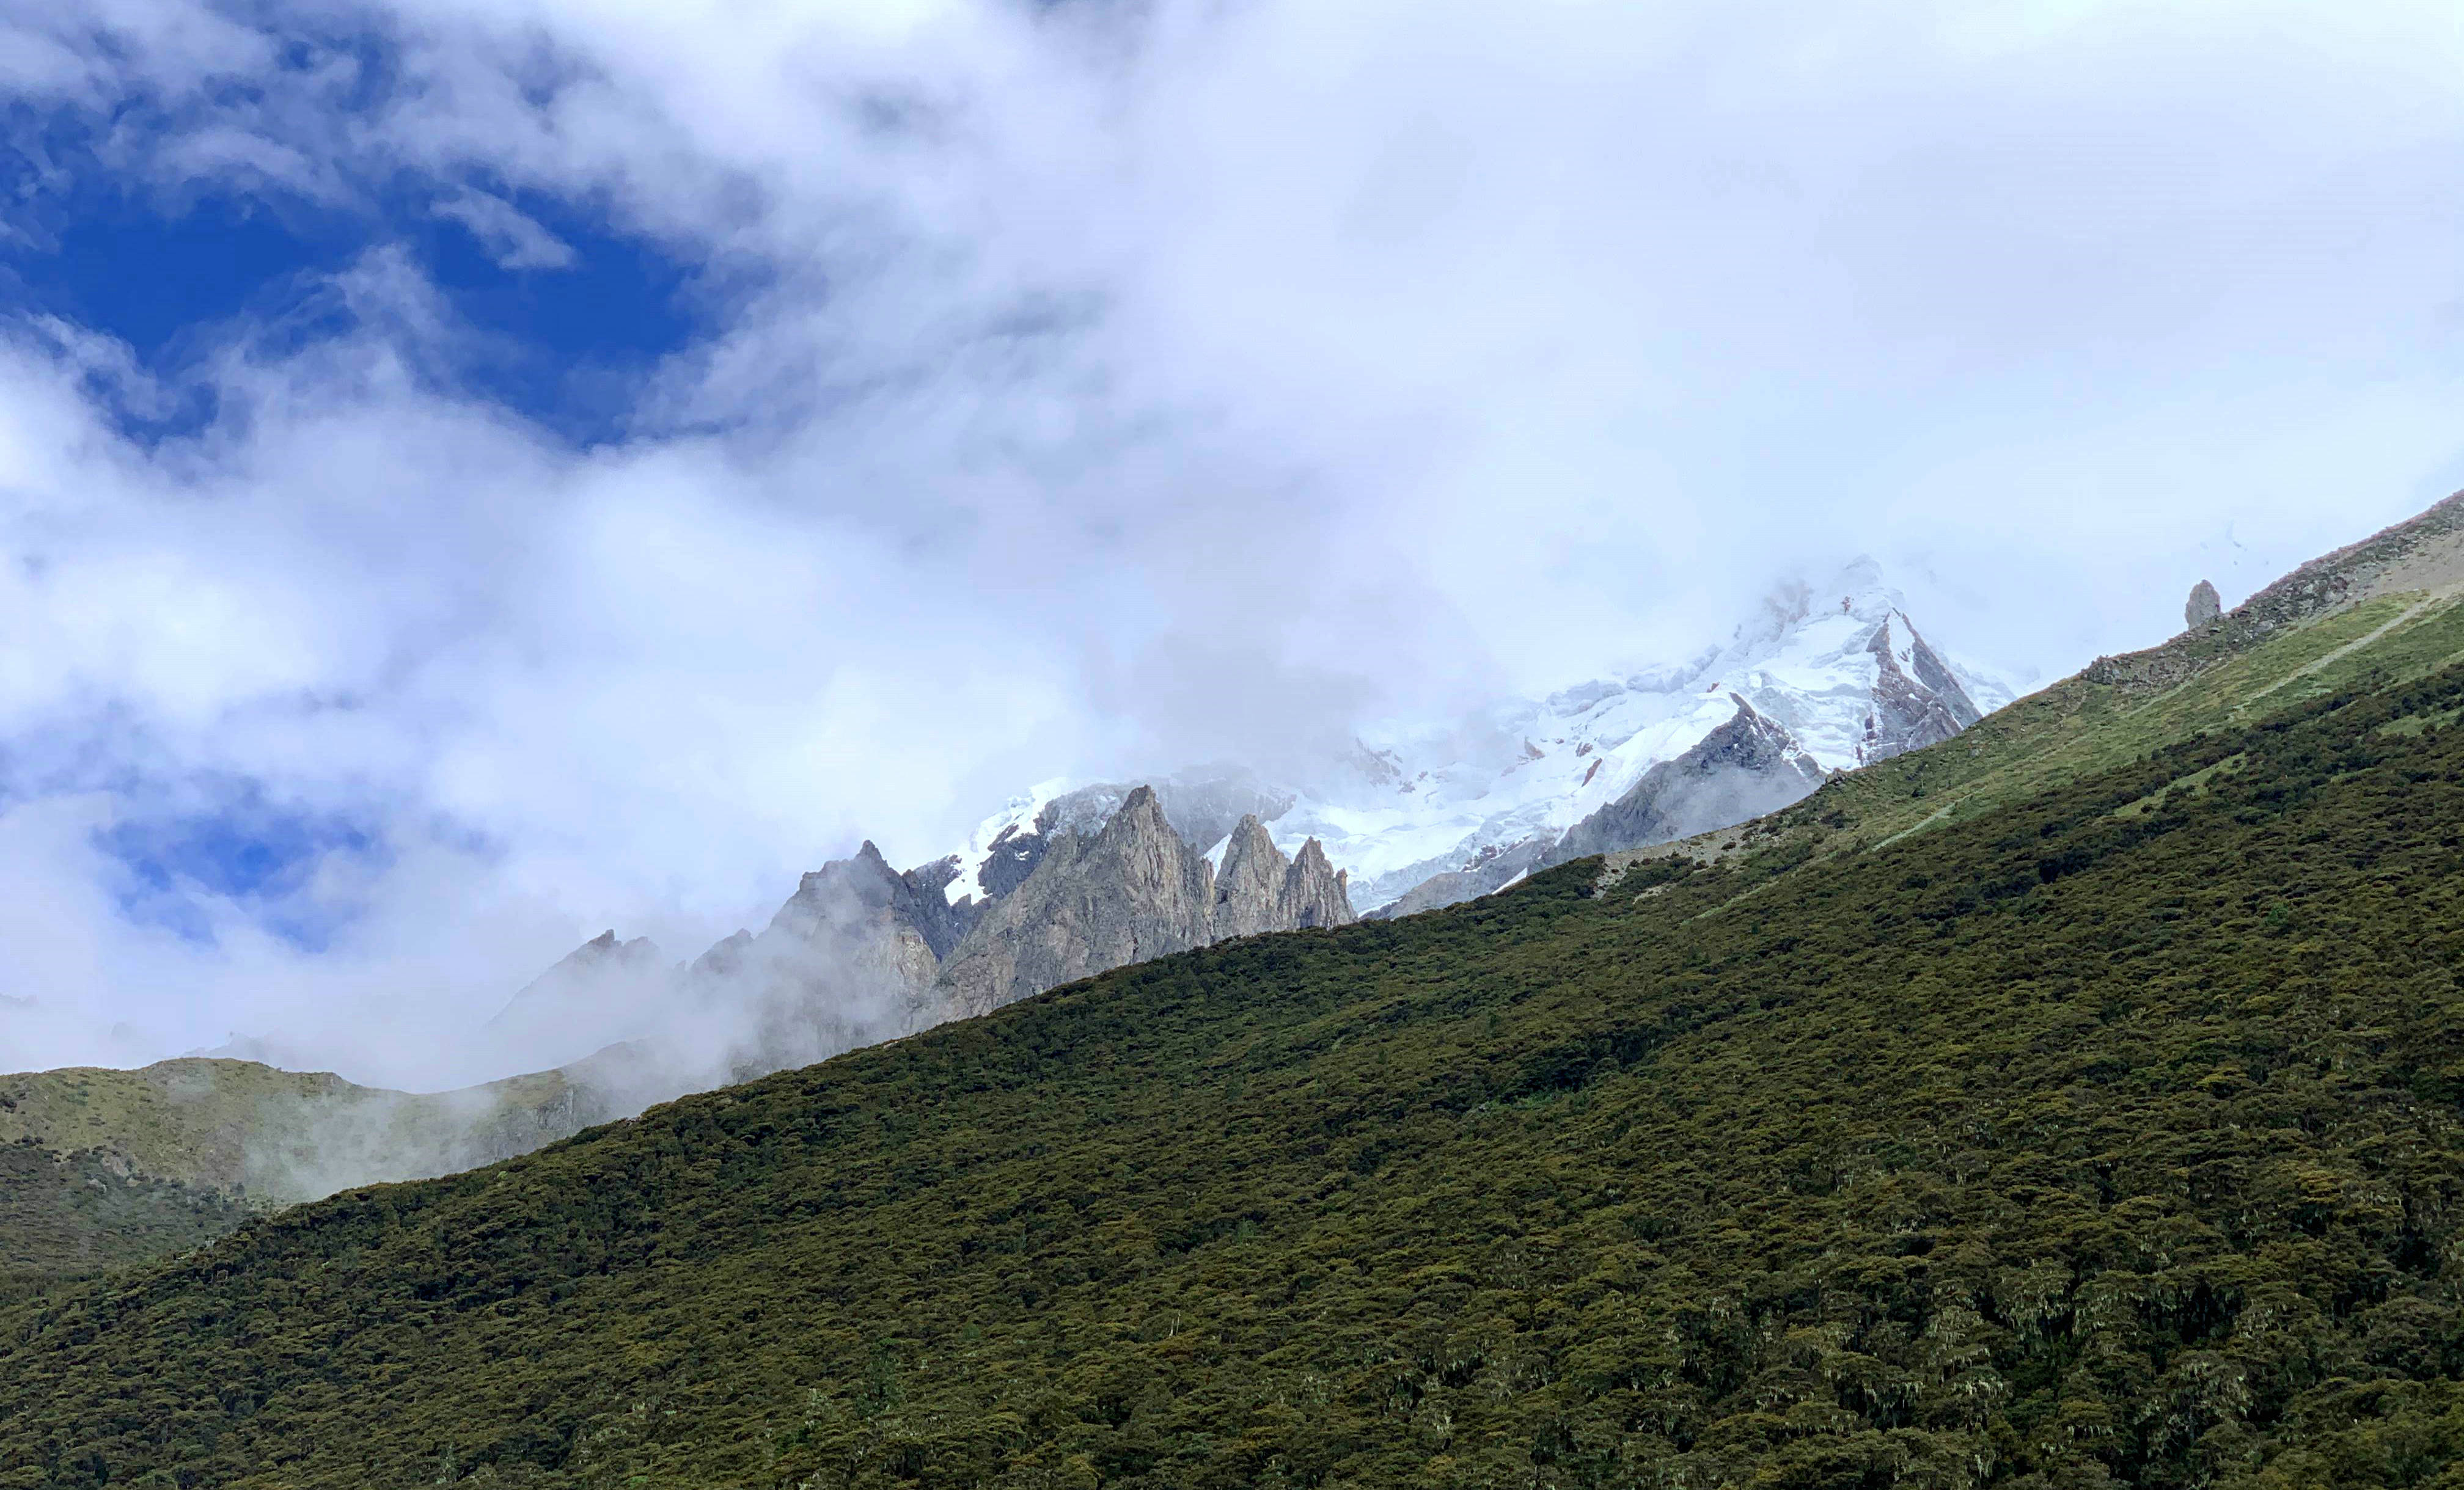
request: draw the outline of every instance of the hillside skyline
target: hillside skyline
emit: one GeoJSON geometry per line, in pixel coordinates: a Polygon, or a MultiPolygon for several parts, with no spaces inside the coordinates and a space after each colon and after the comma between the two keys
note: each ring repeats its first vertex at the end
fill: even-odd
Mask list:
{"type": "Polygon", "coordinates": [[[1935,646],[2039,681],[2167,636],[2202,578],[2226,600],[2464,485],[2458,340],[2463,47],[2444,8],[2022,6],[1985,16],[1917,7],[1566,7],[1507,26],[1479,7],[965,0],[764,7],[741,25],[560,0],[482,11],[437,0],[334,6],[134,0],[0,17],[14,175],[0,210],[0,932],[12,952],[0,997],[74,1008],[90,1043],[126,1024],[129,1060],[325,1019],[406,1050],[436,1020],[470,1020],[602,928],[693,947],[765,912],[798,876],[871,840],[904,866],[950,850],[1001,802],[1050,777],[1113,781],[1214,759],[1320,758],[1373,719],[1433,720],[1718,645],[1775,581],[1874,555],[1935,646]]]}

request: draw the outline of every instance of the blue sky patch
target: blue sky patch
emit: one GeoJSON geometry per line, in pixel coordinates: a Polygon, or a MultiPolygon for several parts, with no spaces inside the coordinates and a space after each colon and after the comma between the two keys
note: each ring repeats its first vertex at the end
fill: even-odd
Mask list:
{"type": "Polygon", "coordinates": [[[421,347],[413,360],[451,395],[496,404],[582,446],[622,438],[641,390],[659,361],[712,333],[717,308],[698,264],[619,226],[594,205],[508,189],[500,183],[399,178],[369,189],[351,210],[231,182],[171,194],[102,167],[89,124],[72,118],[34,121],[18,114],[8,131],[22,146],[14,195],[0,235],[0,314],[52,316],[127,343],[140,369],[174,385],[167,409],[94,390],[125,434],[147,443],[202,429],[218,407],[198,375],[206,357],[237,341],[276,353],[363,329],[331,292],[332,279],[376,250],[404,251],[461,325],[445,347],[421,347]]]}
{"type": "Polygon", "coordinates": [[[380,867],[389,856],[376,829],[340,815],[309,812],[270,803],[254,786],[237,786],[212,810],[125,821],[97,834],[96,843],[126,871],[118,894],[121,911],[134,922],[164,927],[193,942],[211,943],[213,936],[205,898],[228,899],[248,910],[266,931],[306,951],[322,951],[354,910],[303,893],[320,862],[338,853],[380,867]]]}

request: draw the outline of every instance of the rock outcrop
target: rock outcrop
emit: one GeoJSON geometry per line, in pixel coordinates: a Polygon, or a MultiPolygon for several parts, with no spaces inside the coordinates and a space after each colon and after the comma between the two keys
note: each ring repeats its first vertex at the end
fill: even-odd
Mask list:
{"type": "Polygon", "coordinates": [[[1218,937],[1254,934],[1278,927],[1288,866],[1261,822],[1254,814],[1243,817],[1227,837],[1221,868],[1214,879],[1214,906],[1209,930],[1218,937]]]}
{"type": "Polygon", "coordinates": [[[1756,712],[1742,697],[1735,697],[1736,716],[1680,756],[1654,766],[1626,793],[1575,824],[1563,836],[1548,859],[1553,865],[1598,853],[1650,846],[1741,823],[1801,800],[1819,787],[1826,776],[1781,727],[1756,712]]]}
{"type": "Polygon", "coordinates": [[[2445,596],[2464,591],[2464,492],[2442,500],[2417,516],[2300,566],[2212,622],[2148,650],[2097,659],[2080,676],[2087,682],[2137,693],[2166,690],[2189,680],[2283,629],[2381,596],[2407,593],[2445,596]]]}
{"type": "Polygon", "coordinates": [[[2216,622],[2222,614],[2220,594],[2210,581],[2202,580],[2190,591],[2185,609],[2187,628],[2195,631],[2216,622]]]}
{"type": "Polygon", "coordinates": [[[939,975],[935,1011],[943,1018],[967,1018],[1111,967],[1201,945],[1209,937],[1214,891],[1212,867],[1171,828],[1152,789],[1136,788],[1092,839],[1061,833],[1045,848],[1032,873],[992,908],[939,975]]]}
{"type": "Polygon", "coordinates": [[[1133,792],[1145,789],[1155,798],[1166,821],[1187,844],[1205,846],[1221,842],[1247,815],[1270,821],[1290,808],[1294,797],[1261,784],[1251,773],[1229,766],[1187,772],[1143,787],[1103,782],[1076,788],[1044,802],[1032,817],[1004,825],[984,851],[979,868],[964,868],[953,858],[944,884],[963,873],[973,875],[960,888],[979,909],[1001,900],[1025,882],[1053,844],[1065,836],[1091,837],[1118,813],[1133,792]]]}
{"type": "Polygon", "coordinates": [[[971,1017],[1095,973],[1234,936],[1350,923],[1347,877],[1334,869],[1314,839],[1287,863],[1254,814],[1244,815],[1228,835],[1221,875],[1169,822],[1155,790],[1134,788],[1095,835],[1058,834],[1045,845],[1032,873],[988,910],[940,970],[918,1022],[971,1017]]]}
{"type": "MultiPolygon", "coordinates": [[[[1320,843],[1313,838],[1307,841],[1287,870],[1281,899],[1279,923],[1260,930],[1274,931],[1347,925],[1354,919],[1349,897],[1349,873],[1334,868],[1320,843]]],[[[1228,933],[1217,931],[1218,939],[1228,933]]]]}
{"type": "Polygon", "coordinates": [[[1866,647],[1878,662],[1872,711],[1866,721],[1866,735],[1859,752],[1861,765],[1885,759],[1947,739],[1979,721],[1981,714],[1948,666],[1900,614],[1894,613],[1876,629],[1866,647]]]}
{"type": "Polygon", "coordinates": [[[803,876],[796,891],[759,935],[735,934],[711,949],[684,975],[676,1003],[689,1014],[662,1037],[690,1065],[737,1079],[812,1061],[906,1032],[918,990],[926,987],[976,921],[977,907],[951,904],[942,892],[949,877],[946,865],[900,874],[869,840],[852,859],[833,861],[803,876]]]}
{"type": "Polygon", "coordinates": [[[1243,817],[1226,839],[1221,867],[1214,879],[1214,905],[1208,931],[1210,941],[1310,927],[1341,925],[1352,921],[1348,875],[1334,868],[1314,838],[1304,844],[1297,857],[1287,863],[1255,814],[1243,817]]]}

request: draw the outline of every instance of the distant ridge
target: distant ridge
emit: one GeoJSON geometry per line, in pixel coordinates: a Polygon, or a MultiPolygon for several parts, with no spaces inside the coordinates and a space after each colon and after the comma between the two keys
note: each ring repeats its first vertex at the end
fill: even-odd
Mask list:
{"type": "MultiPolygon", "coordinates": [[[[2424,1490],[2464,1479],[2464,603],[2409,588],[2310,613],[2164,691],[2068,679],[1942,742],[1828,778],[1814,798],[1691,852],[1542,869],[1504,893],[1421,916],[1210,942],[805,1068],[676,1102],[471,1175],[345,1192],[163,1263],[0,1307],[0,1484],[26,1490],[160,1482],[311,1490],[423,1483],[1126,1490],[1685,1486],[2424,1490]]],[[[1138,861],[1190,915],[1196,883],[1141,804],[1105,854],[1138,861]]],[[[1062,877],[1087,844],[1073,833],[1036,870],[1062,877]]]]}
{"type": "Polygon", "coordinates": [[[2464,590],[2464,492],[2442,500],[2415,516],[2304,564],[2253,595],[2240,605],[2151,649],[2096,660],[2085,672],[2088,681],[2135,692],[2172,688],[2286,628],[2310,622],[2383,595],[2418,592],[2428,599],[2445,599],[2464,590]]]}

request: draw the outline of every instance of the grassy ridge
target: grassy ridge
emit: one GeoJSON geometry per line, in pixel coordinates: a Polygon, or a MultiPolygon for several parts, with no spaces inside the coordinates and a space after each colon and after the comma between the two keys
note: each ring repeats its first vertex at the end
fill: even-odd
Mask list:
{"type": "Polygon", "coordinates": [[[2375,598],[2257,643],[2233,646],[2188,636],[2166,649],[2196,655],[2201,670],[2175,688],[2145,690],[2092,681],[2089,673],[2069,678],[1999,711],[1953,740],[1834,778],[1807,801],[1751,825],[1661,852],[1710,853],[1721,841],[1821,843],[1825,853],[1853,852],[1978,812],[2019,801],[2206,733],[2254,723],[2337,692],[2391,688],[2424,678],[2464,659],[2464,602],[2402,593],[2375,598]]]}
{"type": "Polygon", "coordinates": [[[518,1152],[580,1128],[598,1101],[557,1070],[456,1091],[421,1095],[358,1086],[331,1074],[289,1072],[243,1061],[187,1058],[130,1070],[79,1067],[0,1076],[0,1145],[15,1177],[0,1197],[0,1288],[136,1261],[193,1245],[258,1212],[319,1196],[367,1179],[450,1172],[518,1152]],[[96,1216],[119,1217],[98,1231],[96,1216]]]}
{"type": "Polygon", "coordinates": [[[359,1191],[254,1223],[193,1259],[0,1314],[0,1485],[497,1483],[573,1485],[2403,1485],[2452,1483],[2464,1452],[2459,1203],[2464,1203],[2464,673],[2449,672],[2167,747],[1802,874],[1812,840],[1720,866],[1645,863],[1600,895],[1585,864],[1451,912],[1231,944],[1126,970],[970,1022],[700,1098],[469,1176],[359,1191]]]}

